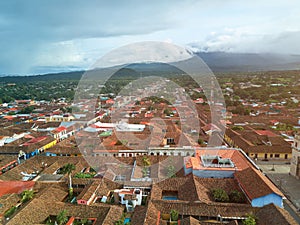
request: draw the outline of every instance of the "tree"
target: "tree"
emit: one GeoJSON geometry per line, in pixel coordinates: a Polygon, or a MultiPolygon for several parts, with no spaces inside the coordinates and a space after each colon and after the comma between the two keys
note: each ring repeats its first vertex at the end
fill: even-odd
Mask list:
{"type": "Polygon", "coordinates": [[[61,171],[62,171],[63,174],[67,174],[69,178],[69,190],[71,196],[73,192],[72,183],[72,179],[71,175],[72,171],[74,171],[76,167],[75,166],[74,164],[70,163],[67,164],[63,166],[61,171]]]}
{"type": "Polygon", "coordinates": [[[229,193],[229,197],[231,202],[240,203],[242,203],[244,201],[244,197],[242,193],[236,190],[234,190],[229,193]]]}
{"type": "Polygon", "coordinates": [[[33,112],[35,108],[33,107],[35,106],[28,106],[24,108],[19,111],[18,114],[29,114],[33,112]]]}
{"type": "Polygon", "coordinates": [[[166,108],[163,113],[168,116],[170,116],[171,112],[169,108],[166,108]]]}
{"type": "Polygon", "coordinates": [[[250,215],[249,214],[245,220],[243,220],[243,225],[256,225],[256,223],[255,216],[251,214],[250,215]]]}
{"type": "Polygon", "coordinates": [[[200,138],[198,140],[198,144],[201,145],[205,142],[200,138]]]}
{"type": "Polygon", "coordinates": [[[4,214],[4,217],[8,218],[12,215],[14,214],[17,209],[17,207],[16,206],[12,206],[11,208],[7,210],[4,214]]]}
{"type": "Polygon", "coordinates": [[[178,211],[172,209],[170,213],[171,217],[171,220],[174,221],[178,221],[179,214],[178,211]]]}
{"type": "Polygon", "coordinates": [[[67,211],[68,210],[63,210],[61,211],[60,211],[56,218],[56,220],[58,224],[58,225],[62,225],[67,223],[68,222],[67,211]]]}
{"type": "Polygon", "coordinates": [[[89,219],[85,218],[80,220],[80,224],[83,225],[88,223],[88,220],[89,219]]]}
{"type": "Polygon", "coordinates": [[[144,168],[146,166],[150,166],[151,164],[150,160],[147,156],[143,156],[142,161],[144,168]]]}
{"type": "Polygon", "coordinates": [[[215,201],[220,202],[227,202],[229,201],[229,197],[225,190],[224,190],[220,188],[215,188],[217,189],[213,189],[212,192],[213,197],[215,201]]]}
{"type": "Polygon", "coordinates": [[[242,131],[245,129],[241,126],[234,126],[230,129],[237,131],[242,131]]]}
{"type": "Polygon", "coordinates": [[[125,214],[123,213],[120,219],[114,222],[114,225],[123,225],[124,223],[125,218],[125,214]]]}
{"type": "Polygon", "coordinates": [[[21,197],[21,202],[24,203],[32,199],[34,195],[34,191],[32,190],[26,190],[22,192],[21,196],[22,198],[21,197]]]}
{"type": "Polygon", "coordinates": [[[122,141],[118,140],[115,145],[122,145],[123,144],[122,141]]]}

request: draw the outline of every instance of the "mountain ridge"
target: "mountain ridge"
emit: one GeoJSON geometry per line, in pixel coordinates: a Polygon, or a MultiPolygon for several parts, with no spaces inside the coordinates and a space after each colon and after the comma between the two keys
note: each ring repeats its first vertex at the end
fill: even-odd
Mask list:
{"type": "MultiPolygon", "coordinates": [[[[195,52],[195,54],[201,58],[208,66],[213,72],[250,72],[276,70],[300,70],[300,55],[290,55],[267,53],[239,53],[217,52],[195,52]]],[[[84,70],[77,71],[71,71],[63,72],[20,76],[22,75],[0,75],[2,81],[10,82],[8,80],[15,80],[17,77],[21,80],[33,80],[31,81],[40,80],[60,80],[69,79],[79,80],[86,71],[84,70]]],[[[139,70],[142,74],[144,72],[146,73],[152,70],[155,70],[159,72],[176,72],[176,69],[166,66],[161,63],[135,63],[125,67],[135,70],[139,70]]]]}

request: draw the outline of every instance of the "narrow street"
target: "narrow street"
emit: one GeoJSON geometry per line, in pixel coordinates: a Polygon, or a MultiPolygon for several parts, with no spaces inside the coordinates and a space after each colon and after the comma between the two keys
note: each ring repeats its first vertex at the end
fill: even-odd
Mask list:
{"type": "Polygon", "coordinates": [[[300,211],[299,213],[300,205],[300,180],[298,180],[289,174],[290,166],[290,164],[286,164],[285,162],[273,162],[257,161],[257,164],[268,177],[284,194],[288,200],[284,200],[284,207],[293,217],[300,225],[300,211]]]}

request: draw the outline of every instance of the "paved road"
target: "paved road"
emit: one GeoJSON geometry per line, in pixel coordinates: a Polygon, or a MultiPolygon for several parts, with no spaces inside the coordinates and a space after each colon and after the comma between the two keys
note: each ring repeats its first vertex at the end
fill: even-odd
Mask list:
{"type": "Polygon", "coordinates": [[[289,174],[290,169],[290,165],[285,163],[286,162],[269,162],[257,161],[257,164],[262,170],[272,181],[285,195],[287,198],[292,204],[292,205],[287,204],[286,200],[284,203],[284,208],[293,216],[296,221],[300,224],[300,211],[299,213],[300,207],[300,180],[297,179],[290,175],[289,174]]]}

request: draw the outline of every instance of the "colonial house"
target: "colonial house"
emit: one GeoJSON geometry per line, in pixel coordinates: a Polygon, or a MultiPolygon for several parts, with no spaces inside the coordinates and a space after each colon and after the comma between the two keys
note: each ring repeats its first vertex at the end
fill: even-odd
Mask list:
{"type": "Polygon", "coordinates": [[[245,126],[240,130],[227,129],[224,137],[225,141],[231,146],[236,148],[240,148],[250,157],[254,159],[271,160],[290,160],[292,156],[292,149],[290,144],[284,140],[284,138],[278,135],[277,135],[270,131],[266,130],[255,130],[251,128],[245,126]]]}
{"type": "Polygon", "coordinates": [[[186,175],[191,173],[197,177],[208,178],[234,178],[238,183],[240,187],[253,207],[262,207],[271,203],[272,203],[282,208],[284,195],[281,192],[259,169],[240,149],[225,149],[207,148],[202,150],[196,150],[195,156],[189,156],[184,158],[184,171],[186,175]]]}
{"type": "Polygon", "coordinates": [[[284,195],[279,190],[266,176],[262,174],[262,172],[256,169],[250,167],[241,171],[237,171],[234,175],[235,178],[244,192],[253,207],[262,207],[271,203],[283,208],[283,201],[284,195]]]}
{"type": "Polygon", "coordinates": [[[135,207],[142,204],[142,190],[138,189],[118,189],[114,190],[114,198],[117,203],[119,203],[120,201],[121,204],[126,206],[126,210],[129,212],[130,212],[134,211],[135,207]]]}
{"type": "Polygon", "coordinates": [[[58,115],[47,114],[46,116],[45,114],[45,121],[48,122],[62,122],[73,121],[74,119],[75,118],[71,115],[70,114],[58,115]]]}
{"type": "Polygon", "coordinates": [[[58,127],[50,132],[54,139],[60,140],[67,132],[67,128],[63,126],[59,126],[61,127],[58,127]]]}

